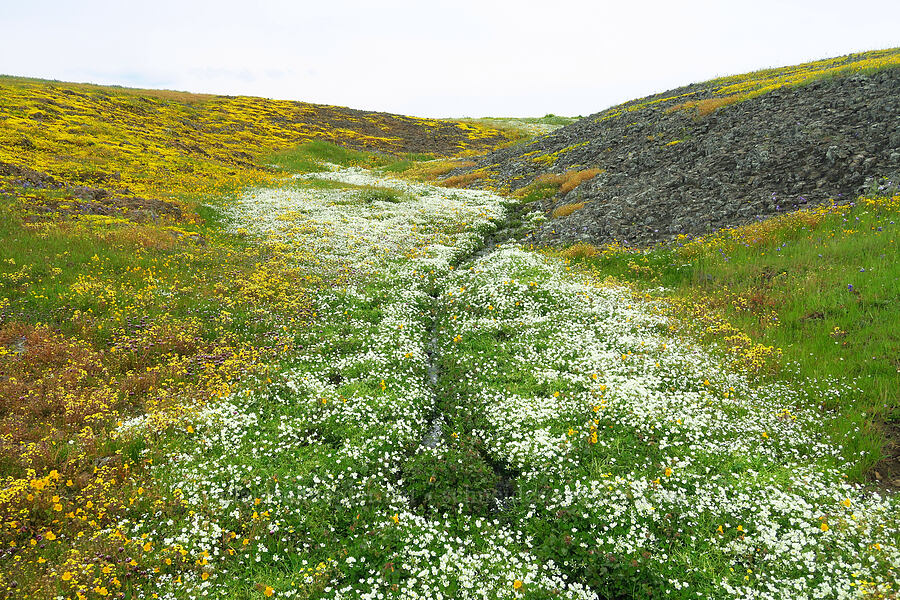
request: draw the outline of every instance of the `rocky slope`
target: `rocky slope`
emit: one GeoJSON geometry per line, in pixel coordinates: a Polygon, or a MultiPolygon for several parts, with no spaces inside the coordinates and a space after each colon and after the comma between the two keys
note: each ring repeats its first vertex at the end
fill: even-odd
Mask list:
{"type": "Polygon", "coordinates": [[[633,245],[645,245],[744,223],[799,206],[852,199],[873,178],[900,176],[900,49],[863,54],[695,84],[607,109],[526,144],[491,152],[470,170],[482,176],[478,183],[511,192],[528,190],[527,185],[543,174],[599,167],[604,172],[569,191],[535,202],[550,215],[555,208],[585,203],[565,216],[549,219],[530,234],[530,239],[543,243],[585,242],[600,244],[616,240],[633,245]]]}

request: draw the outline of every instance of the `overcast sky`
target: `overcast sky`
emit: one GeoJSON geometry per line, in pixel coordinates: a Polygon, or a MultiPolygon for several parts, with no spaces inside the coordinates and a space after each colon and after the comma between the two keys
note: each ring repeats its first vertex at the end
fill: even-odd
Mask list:
{"type": "Polygon", "coordinates": [[[152,0],[80,1],[0,0],[0,73],[73,81],[301,100],[423,116],[495,116],[588,115],[619,102],[718,76],[872,49],[900,46],[900,1],[831,0],[605,1],[546,0],[513,2],[420,0],[230,1],[152,0]]]}

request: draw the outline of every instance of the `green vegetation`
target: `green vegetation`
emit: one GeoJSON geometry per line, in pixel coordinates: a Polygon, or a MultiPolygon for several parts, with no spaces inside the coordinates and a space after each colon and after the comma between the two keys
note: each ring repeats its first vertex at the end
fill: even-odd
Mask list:
{"type": "MultiPolygon", "coordinates": [[[[307,104],[0,78],[0,374],[0,597],[33,600],[237,598],[243,600],[382,597],[613,598],[787,596],[787,592],[895,597],[900,546],[897,501],[847,481],[865,481],[885,441],[878,424],[899,422],[900,268],[896,260],[900,194],[879,189],[854,204],[804,211],[644,251],[583,245],[543,252],[508,245],[477,252],[501,221],[514,224],[523,203],[574,190],[602,171],[579,168],[538,177],[514,199],[449,186],[492,185],[486,170],[449,177],[453,169],[477,165],[464,156],[573,121],[562,116],[453,122],[388,116],[307,104]],[[435,154],[425,153],[410,129],[453,139],[435,154]],[[439,185],[386,181],[384,172],[439,185]]],[[[551,217],[570,215],[586,203],[559,205],[551,217]]],[[[575,146],[531,159],[549,165],[575,146]]],[[[827,77],[842,62],[801,70],[827,77]]],[[[770,80],[765,72],[724,86],[770,80]]]]}
{"type": "Polygon", "coordinates": [[[394,162],[385,165],[381,168],[384,172],[391,173],[402,173],[422,162],[435,160],[437,158],[435,155],[426,153],[404,153],[394,162]]]}
{"type": "Polygon", "coordinates": [[[315,140],[292,148],[276,152],[264,157],[262,161],[280,170],[294,173],[313,172],[328,170],[322,163],[329,163],[344,166],[364,166],[370,168],[389,163],[388,159],[372,153],[349,149],[330,142],[315,140]]]}
{"type": "Polygon", "coordinates": [[[499,477],[469,442],[453,437],[454,446],[442,448],[424,448],[404,463],[402,470],[412,505],[419,514],[437,516],[446,513],[459,513],[471,516],[486,516],[493,507],[499,477]]]}
{"type": "Polygon", "coordinates": [[[549,114],[542,117],[487,117],[468,119],[463,120],[481,127],[487,126],[503,131],[509,139],[508,144],[517,144],[522,143],[537,135],[545,134],[575,122],[582,117],[565,117],[549,114]]]}
{"type": "Polygon", "coordinates": [[[579,116],[571,117],[561,116],[550,113],[542,117],[483,117],[471,120],[488,124],[496,124],[500,125],[505,124],[512,126],[519,124],[545,125],[557,127],[561,127],[573,123],[583,117],[579,116]]]}
{"type": "Polygon", "coordinates": [[[900,196],[884,197],[869,195],[855,204],[801,211],[692,240],[685,239],[644,252],[631,252],[619,247],[601,249],[579,244],[562,251],[562,255],[598,275],[632,283],[639,290],[651,290],[672,302],[672,309],[689,321],[691,330],[734,350],[736,360],[761,376],[774,376],[790,381],[804,377],[821,383],[823,408],[843,410],[845,418],[836,422],[835,438],[844,442],[848,458],[867,450],[877,450],[852,473],[857,480],[869,475],[885,439],[877,423],[900,421],[900,398],[897,383],[900,378],[900,319],[896,310],[900,302],[900,264],[895,261],[900,230],[900,196]],[[830,385],[850,379],[858,392],[836,395],[827,391],[830,385]],[[866,433],[859,438],[851,434],[858,426],[866,433]],[[748,337],[756,343],[746,343],[741,337],[748,337]]]}
{"type": "MultiPolygon", "coordinates": [[[[880,562],[881,541],[848,540],[865,530],[860,494],[875,499],[885,498],[847,482],[879,454],[863,424],[868,415],[841,410],[841,399],[858,393],[853,382],[834,368],[829,382],[805,382],[801,376],[779,378],[765,370],[767,354],[742,341],[698,292],[681,304],[647,292],[661,281],[643,268],[642,253],[578,246],[542,261],[521,248],[504,247],[455,271],[441,287],[438,321],[445,342],[441,356],[448,424],[463,440],[471,439],[489,459],[515,475],[515,495],[501,507],[500,518],[532,539],[531,552],[601,598],[792,597],[796,588],[845,589],[851,598],[859,583],[853,564],[880,564],[865,580],[866,590],[894,590],[893,559],[880,562]],[[608,273],[640,273],[629,289],[609,280],[608,273]],[[699,325],[677,329],[677,316],[699,325]],[[737,344],[744,358],[727,352],[737,344]]],[[[878,533],[899,540],[895,508],[873,507],[884,519],[878,533]]],[[[651,253],[674,272],[691,257],[651,253]]],[[[896,200],[872,200],[888,213],[897,214],[896,200]]]]}
{"type": "Polygon", "coordinates": [[[261,157],[259,161],[287,173],[307,173],[320,172],[329,170],[325,163],[345,167],[360,167],[368,169],[377,169],[389,173],[401,173],[424,162],[436,160],[436,155],[423,153],[402,153],[397,156],[380,152],[372,152],[356,150],[327,141],[314,140],[289,149],[278,151],[261,157]]]}

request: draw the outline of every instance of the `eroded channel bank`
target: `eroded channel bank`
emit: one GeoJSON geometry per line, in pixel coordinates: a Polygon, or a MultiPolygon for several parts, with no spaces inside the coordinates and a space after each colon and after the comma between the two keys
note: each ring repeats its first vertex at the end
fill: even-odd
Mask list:
{"type": "MultiPolygon", "coordinates": [[[[483,242],[505,217],[504,200],[486,193],[407,184],[352,170],[315,176],[341,188],[293,187],[249,193],[233,207],[234,224],[261,242],[292,248],[298,268],[339,284],[318,297],[318,325],[296,334],[302,350],[204,413],[185,437],[172,442],[171,459],[153,472],[186,507],[180,519],[127,532],[154,547],[176,547],[208,564],[194,576],[176,580],[162,571],[155,580],[160,598],[229,597],[248,574],[274,597],[400,598],[639,597],[723,598],[852,597],[860,587],[877,594],[896,587],[899,530],[896,503],[846,483],[839,450],[821,435],[823,414],[803,407],[819,404],[783,385],[753,386],[702,349],[671,336],[663,319],[621,289],[600,286],[573,274],[557,261],[515,247],[483,242]]],[[[125,423],[122,434],[141,435],[142,423],[125,423]]]]}

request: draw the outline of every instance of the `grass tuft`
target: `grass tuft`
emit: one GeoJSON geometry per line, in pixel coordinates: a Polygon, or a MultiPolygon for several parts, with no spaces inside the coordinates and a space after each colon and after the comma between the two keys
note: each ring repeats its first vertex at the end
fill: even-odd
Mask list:
{"type": "Polygon", "coordinates": [[[439,182],[439,185],[446,187],[465,187],[478,180],[484,178],[484,172],[471,172],[463,174],[449,177],[439,182]]]}
{"type": "Polygon", "coordinates": [[[433,181],[439,178],[453,170],[459,168],[467,168],[474,167],[477,163],[471,160],[436,160],[415,165],[404,173],[404,176],[417,180],[426,181],[433,181]]]}
{"type": "Polygon", "coordinates": [[[316,172],[327,171],[328,167],[323,162],[343,166],[363,166],[371,168],[387,163],[387,158],[375,154],[351,149],[329,142],[318,140],[313,140],[296,147],[279,151],[264,157],[263,161],[281,170],[289,172],[316,172]]]}
{"type": "Polygon", "coordinates": [[[560,206],[554,209],[551,214],[551,217],[556,218],[560,218],[565,217],[570,215],[576,211],[582,209],[585,205],[584,201],[577,203],[573,203],[560,206]]]}
{"type": "Polygon", "coordinates": [[[529,184],[517,190],[515,196],[521,198],[546,198],[559,193],[568,193],[582,183],[605,171],[595,168],[579,170],[574,169],[561,173],[547,173],[539,175],[529,184]]]}

